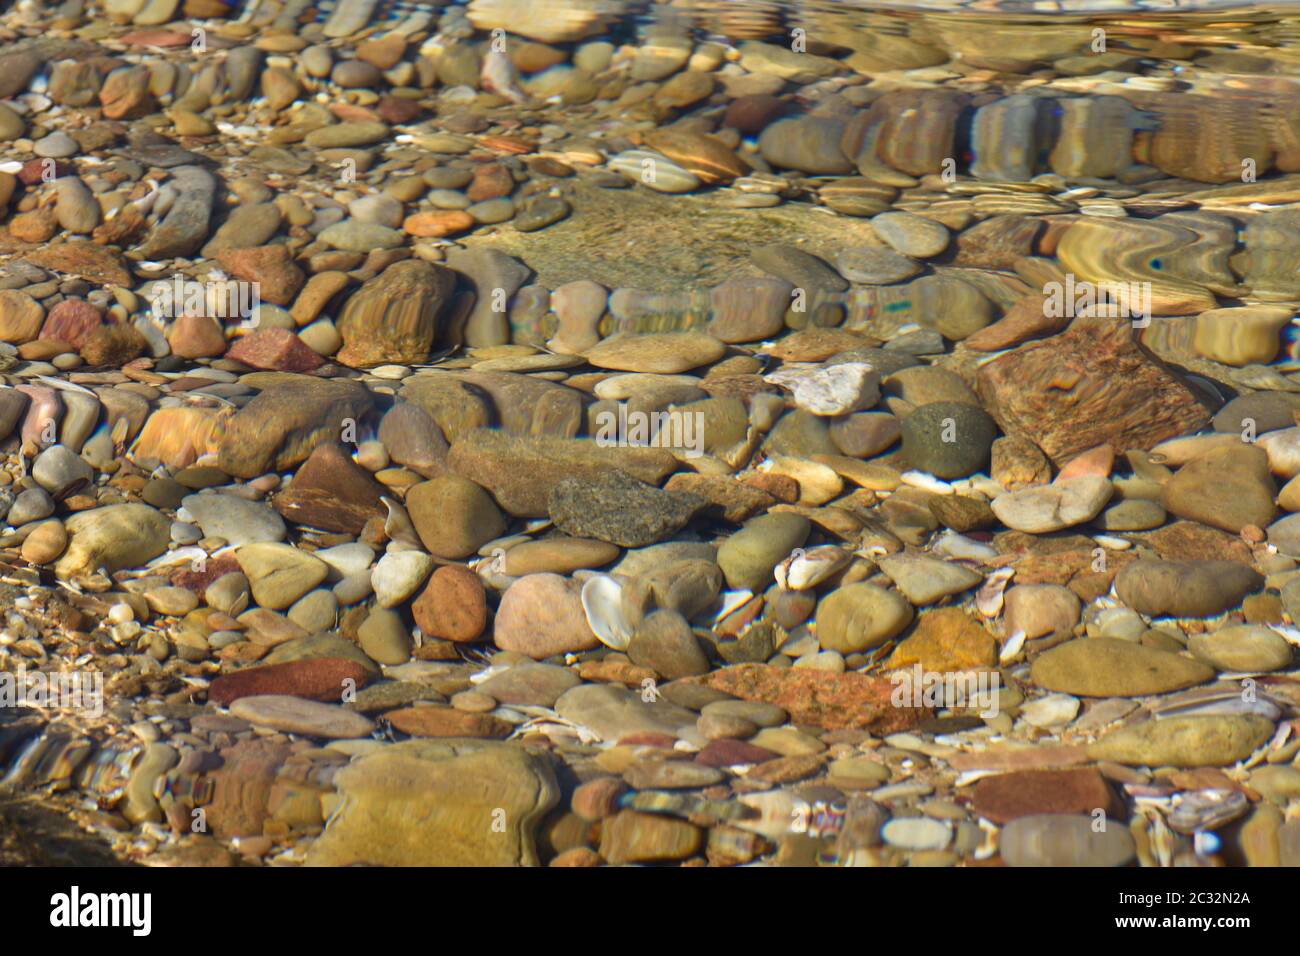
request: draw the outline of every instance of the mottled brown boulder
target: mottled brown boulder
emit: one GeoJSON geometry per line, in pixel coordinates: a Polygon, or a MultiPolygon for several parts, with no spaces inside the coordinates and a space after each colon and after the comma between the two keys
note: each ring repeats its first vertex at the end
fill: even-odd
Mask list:
{"type": "Polygon", "coordinates": [[[260,666],[219,676],[209,685],[208,698],[210,703],[225,706],[242,697],[272,694],[295,696],[322,702],[339,702],[350,679],[354,689],[360,689],[369,682],[369,674],[361,665],[353,661],[337,658],[315,658],[279,664],[260,666]]]}
{"type": "Polygon", "coordinates": [[[479,429],[454,442],[448,461],[450,469],[486,488],[506,511],[518,517],[547,517],[549,493],[564,479],[573,476],[591,478],[615,468],[635,478],[656,485],[676,468],[677,461],[668,450],[642,447],[605,447],[590,440],[537,435],[521,436],[479,429]]]}
{"type": "MultiPolygon", "coordinates": [[[[305,461],[315,447],[325,441],[340,441],[347,427],[355,428],[372,406],[371,394],[359,383],[341,380],[330,380],[280,373],[265,373],[268,377],[264,389],[228,421],[219,444],[218,467],[234,477],[251,478],[271,470],[285,470],[305,461]]],[[[254,376],[247,376],[255,382],[263,381],[254,376]]]]}
{"type": "Polygon", "coordinates": [[[415,259],[394,263],[350,296],[338,321],[338,330],[345,344],[336,357],[340,363],[357,368],[389,363],[421,363],[429,357],[439,330],[439,315],[454,290],[456,276],[451,270],[415,259]]]}
{"type": "Polygon", "coordinates": [[[388,511],[380,499],[385,490],[335,442],[326,441],[316,447],[285,489],[273,498],[273,507],[287,520],[303,525],[351,534],[359,534],[369,518],[383,518],[388,511]]]}
{"type": "Polygon", "coordinates": [[[1132,323],[1122,319],[1080,318],[1061,334],[1024,345],[983,365],[977,374],[977,390],[984,404],[1006,434],[1028,436],[1059,466],[1082,452],[1106,443],[1116,451],[1147,449],[1164,440],[1206,427],[1211,413],[1179,377],[1138,343],[1132,323]]]}
{"type": "Polygon", "coordinates": [[[894,706],[895,682],[889,679],[850,672],[840,674],[751,663],[727,667],[690,680],[746,700],[775,704],[788,712],[793,723],[807,724],[829,730],[864,729],[874,734],[887,734],[913,727],[929,717],[930,712],[924,707],[894,706]]]}

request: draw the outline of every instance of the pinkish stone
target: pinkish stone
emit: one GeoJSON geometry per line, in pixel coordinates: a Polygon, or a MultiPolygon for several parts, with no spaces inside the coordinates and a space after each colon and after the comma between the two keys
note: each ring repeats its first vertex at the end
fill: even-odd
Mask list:
{"type": "Polygon", "coordinates": [[[204,315],[184,315],[176,319],[168,333],[168,341],[172,351],[177,356],[190,359],[216,357],[221,356],[227,350],[227,343],[220,324],[212,317],[204,315]]]}
{"type": "Polygon", "coordinates": [[[523,576],[515,581],[502,596],[495,624],[494,641],[500,649],[520,652],[535,659],[596,648],[600,644],[587,622],[580,599],[580,588],[577,582],[552,573],[537,573],[523,576]]]}
{"type": "Polygon", "coordinates": [[[40,338],[57,340],[66,343],[79,350],[91,332],[98,328],[102,321],[102,313],[100,309],[81,299],[70,298],[57,303],[48,313],[40,332],[40,338]]]}
{"type": "Polygon", "coordinates": [[[237,340],[227,352],[225,357],[242,363],[256,369],[268,371],[301,372],[311,371],[323,365],[325,361],[294,333],[284,329],[271,328],[256,331],[237,340]]]}

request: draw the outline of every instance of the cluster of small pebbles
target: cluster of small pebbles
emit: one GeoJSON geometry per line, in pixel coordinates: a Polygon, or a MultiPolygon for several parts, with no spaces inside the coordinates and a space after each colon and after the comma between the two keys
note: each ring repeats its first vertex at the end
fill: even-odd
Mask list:
{"type": "Polygon", "coordinates": [[[1000,22],[995,3],[936,3],[905,18],[824,4],[700,2],[670,18],[613,0],[472,0],[468,4],[201,0],[22,0],[0,16],[0,676],[35,672],[102,676],[101,707],[0,706],[0,791],[40,794],[126,859],[150,864],[1104,866],[1300,866],[1300,381],[1292,332],[1300,288],[1300,17],[1244,10],[1198,45],[1200,8],[1000,22]],[[1143,315],[1118,315],[1056,292],[1111,283],[1142,290],[1143,315]],[[982,694],[900,692],[909,676],[982,694]]]}

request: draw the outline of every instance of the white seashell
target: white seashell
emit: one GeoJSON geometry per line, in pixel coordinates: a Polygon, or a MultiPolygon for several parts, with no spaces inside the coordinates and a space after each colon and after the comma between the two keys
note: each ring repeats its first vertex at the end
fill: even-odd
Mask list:
{"type": "Polygon", "coordinates": [[[10,162],[0,163],[0,172],[15,174],[19,173],[22,169],[24,164],[17,161],[8,161],[10,162]]]}
{"type": "Polygon", "coordinates": [[[723,591],[720,595],[716,606],[718,609],[712,618],[714,623],[719,622],[741,607],[753,597],[753,592],[746,590],[734,590],[730,591],[723,591]]]}
{"type": "Polygon", "coordinates": [[[901,480],[907,485],[942,495],[950,495],[954,493],[954,489],[951,484],[925,472],[910,470],[902,473],[901,480]]]}
{"type": "Polygon", "coordinates": [[[1267,625],[1273,630],[1285,639],[1289,643],[1296,646],[1300,646],[1300,629],[1292,626],[1282,625],[1267,625]]]}
{"type": "Polygon", "coordinates": [[[1003,664],[1008,663],[1018,656],[1023,648],[1026,638],[1026,632],[1018,629],[1010,635],[1004,643],[999,654],[999,662],[1003,664]]]}
{"type": "Polygon", "coordinates": [[[1128,539],[1107,535],[1097,535],[1092,539],[1100,546],[1110,550],[1121,551],[1126,550],[1132,547],[1132,542],[1128,539]]]}
{"type": "Polygon", "coordinates": [[[622,612],[622,587],[611,575],[592,576],[582,587],[580,598],[588,624],[599,640],[607,646],[620,651],[625,650],[631,637],[631,630],[622,612]]]}
{"type": "MultiPolygon", "coordinates": [[[[1074,720],[1080,710],[1080,702],[1078,698],[1067,694],[1053,694],[1048,696],[1025,703],[1021,708],[1021,715],[1026,722],[1035,727],[1044,729],[1063,726],[1074,720]]],[[[1023,635],[1023,631],[1015,633],[1023,635]]]]}
{"type": "Polygon", "coordinates": [[[988,618],[994,618],[1000,613],[1003,607],[1003,596],[1006,588],[1015,574],[1015,569],[1010,567],[1004,567],[989,574],[985,582],[980,588],[976,595],[976,606],[980,614],[988,618]]]}
{"type": "Polygon", "coordinates": [[[813,587],[849,563],[852,554],[834,545],[825,545],[809,549],[797,548],[774,569],[774,576],[779,587],[785,590],[805,590],[813,587]]]}
{"type": "Polygon", "coordinates": [[[956,532],[946,531],[935,540],[932,550],[936,555],[962,560],[986,561],[998,557],[998,551],[990,545],[975,541],[956,532]]]}
{"type": "Polygon", "coordinates": [[[171,566],[178,564],[206,561],[209,557],[208,553],[196,545],[169,551],[149,562],[145,567],[148,570],[171,566]]]}
{"type": "Polygon", "coordinates": [[[390,540],[418,547],[423,546],[415,530],[408,513],[403,505],[395,499],[383,495],[381,499],[388,509],[388,514],[385,521],[384,529],[390,540]]]}

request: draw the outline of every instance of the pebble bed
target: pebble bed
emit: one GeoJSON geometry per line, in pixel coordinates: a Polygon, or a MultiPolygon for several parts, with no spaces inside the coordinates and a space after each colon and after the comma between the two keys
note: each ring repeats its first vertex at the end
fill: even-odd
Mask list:
{"type": "Polygon", "coordinates": [[[1283,6],[934,2],[895,12],[758,1],[647,5],[600,0],[472,0],[468,4],[201,0],[21,0],[0,11],[0,800],[0,859],[27,851],[2,832],[24,818],[94,837],[79,860],[174,865],[1300,866],[1300,351],[1300,16],[1283,6]],[[103,681],[96,705],[14,698],[15,681],[37,674],[103,681]]]}

